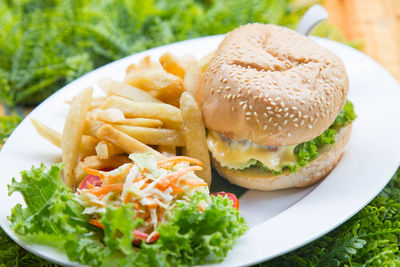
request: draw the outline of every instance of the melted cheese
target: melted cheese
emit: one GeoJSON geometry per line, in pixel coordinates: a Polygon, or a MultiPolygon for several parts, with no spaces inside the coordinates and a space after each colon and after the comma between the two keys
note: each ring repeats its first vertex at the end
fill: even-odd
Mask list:
{"type": "Polygon", "coordinates": [[[296,157],[293,152],[296,145],[286,146],[278,146],[275,152],[265,147],[254,144],[250,142],[241,142],[235,141],[229,142],[224,142],[219,134],[209,131],[207,138],[207,145],[213,156],[221,165],[221,166],[236,169],[242,168],[247,162],[253,159],[261,162],[265,166],[271,170],[279,171],[284,164],[292,164],[296,162],[296,157]]]}

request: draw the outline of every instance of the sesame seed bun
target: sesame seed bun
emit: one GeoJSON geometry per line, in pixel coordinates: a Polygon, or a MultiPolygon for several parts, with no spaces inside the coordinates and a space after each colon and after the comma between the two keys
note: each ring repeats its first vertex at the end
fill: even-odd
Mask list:
{"type": "Polygon", "coordinates": [[[322,134],[333,122],[344,106],[348,89],[348,78],[342,61],[334,54],[328,50],[321,47],[311,39],[286,28],[272,25],[250,24],[238,28],[228,34],[220,45],[209,65],[203,74],[195,97],[201,108],[206,127],[214,131],[236,140],[248,140],[258,145],[277,146],[298,144],[312,139],[322,134]]]}
{"type": "Polygon", "coordinates": [[[271,173],[263,171],[258,168],[251,168],[240,171],[233,170],[223,167],[214,159],[212,159],[212,163],[220,175],[229,180],[230,182],[246,188],[267,191],[296,187],[305,187],[313,184],[317,182],[328,175],[339,162],[342,157],[349,140],[351,132],[351,124],[342,128],[336,138],[336,143],[332,146],[326,146],[326,150],[323,151],[318,158],[312,161],[304,167],[293,173],[285,172],[281,175],[274,175],[271,173]]]}

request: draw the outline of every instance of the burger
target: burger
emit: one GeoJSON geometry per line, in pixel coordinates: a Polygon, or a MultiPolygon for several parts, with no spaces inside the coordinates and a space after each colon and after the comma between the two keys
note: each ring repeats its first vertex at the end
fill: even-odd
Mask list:
{"type": "Polygon", "coordinates": [[[207,145],[210,151],[213,165],[220,174],[232,183],[248,188],[268,191],[286,188],[308,186],[327,176],[341,159],[350,136],[352,122],[356,116],[351,102],[346,100],[349,84],[344,64],[334,53],[320,46],[309,38],[286,28],[273,25],[250,24],[240,27],[227,34],[203,74],[195,96],[201,109],[207,131],[207,145]]]}

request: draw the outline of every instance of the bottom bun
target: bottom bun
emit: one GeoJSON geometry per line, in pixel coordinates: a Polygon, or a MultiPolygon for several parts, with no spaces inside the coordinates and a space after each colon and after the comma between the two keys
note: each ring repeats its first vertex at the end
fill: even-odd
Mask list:
{"type": "Polygon", "coordinates": [[[336,142],[333,146],[327,145],[323,147],[318,158],[310,162],[304,167],[293,173],[286,171],[280,175],[275,175],[257,168],[249,168],[242,171],[234,170],[221,166],[213,157],[212,163],[220,175],[226,178],[232,183],[246,188],[267,191],[298,187],[303,187],[311,185],[315,183],[328,175],[338,163],[342,157],[349,140],[351,132],[351,124],[350,124],[340,129],[336,138],[336,142]]]}

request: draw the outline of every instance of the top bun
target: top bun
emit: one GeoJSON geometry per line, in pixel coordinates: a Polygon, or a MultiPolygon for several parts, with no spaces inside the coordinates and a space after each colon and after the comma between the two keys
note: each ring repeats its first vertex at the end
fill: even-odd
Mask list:
{"type": "Polygon", "coordinates": [[[272,25],[252,24],[239,27],[226,35],[202,76],[200,84],[196,94],[196,99],[201,107],[206,127],[214,131],[236,140],[247,140],[260,145],[278,146],[298,144],[312,139],[323,133],[333,122],[344,106],[348,89],[348,78],[342,61],[334,54],[328,50],[323,48],[310,39],[289,29],[272,25]]]}

